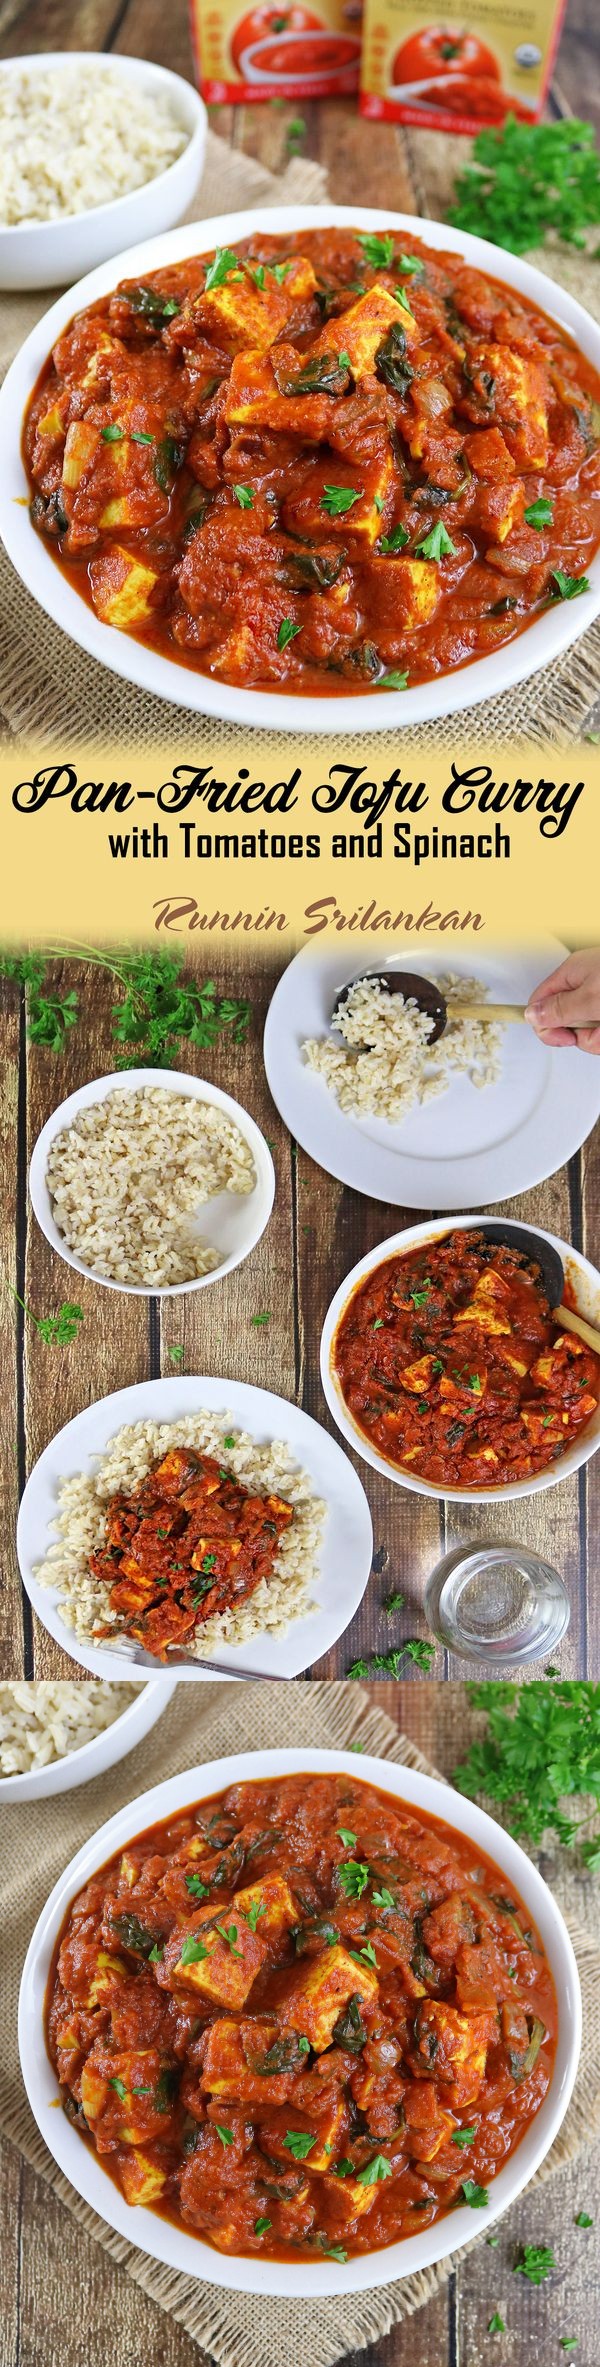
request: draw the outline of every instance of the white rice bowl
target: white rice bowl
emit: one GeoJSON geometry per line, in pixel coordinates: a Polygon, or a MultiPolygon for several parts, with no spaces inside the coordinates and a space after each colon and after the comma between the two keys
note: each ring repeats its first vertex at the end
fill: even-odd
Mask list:
{"type": "Polygon", "coordinates": [[[223,1191],[242,1196],[252,1193],[258,1180],[252,1152],[240,1129],[217,1103],[148,1084],[113,1092],[80,1108],[74,1120],[53,1138],[47,1159],[46,1180],[55,1224],[69,1248],[94,1275],[125,1285],[142,1285],[151,1290],[182,1285],[217,1268],[223,1261],[220,1252],[192,1228],[199,1207],[223,1191]]]}
{"type": "Polygon", "coordinates": [[[57,221],[112,202],[146,185],[171,167],[186,147],[190,134],[175,115],[163,88],[133,87],[109,61],[100,72],[82,56],[46,72],[24,60],[21,71],[0,77],[0,226],[15,227],[57,221]]]}
{"type": "Polygon", "coordinates": [[[362,1118],[372,1115],[394,1125],[414,1108],[448,1091],[453,1071],[462,1071],[479,1090],[498,1081],[502,1060],[502,1027],[496,1023],[452,1016],[453,1004],[483,1003],[488,989],[479,980],[450,973],[435,979],[448,1007],[448,1023],[440,1039],[431,1047],[431,1016],[420,1010],[414,998],[391,992],[379,978],[365,975],[355,980],[344,1003],[336,1005],[331,1024],[343,1041],[332,1038],[305,1040],[302,1049],[307,1066],[323,1079],[344,1113],[362,1118]]]}
{"type": "Polygon", "coordinates": [[[139,1694],[138,1686],[95,1679],[85,1684],[66,1681],[32,1681],[0,1683],[0,1778],[36,1772],[80,1750],[122,1716],[139,1694]]]}
{"type": "Polygon", "coordinates": [[[310,1480],[284,1442],[275,1440],[261,1446],[247,1433],[236,1428],[232,1415],[205,1410],[170,1423],[140,1422],[124,1427],[115,1435],[95,1474],[79,1474],[65,1480],[59,1489],[58,1536],[35,1575],[41,1585],[58,1590],[61,1616],[67,1626],[84,1642],[96,1642],[98,1627],[112,1627],[116,1646],[123,1632],[117,1613],[110,1607],[109,1589],[89,1572],[89,1556],[104,1543],[107,1505],[114,1493],[130,1493],[143,1479],[153,1463],[173,1447],[188,1446],[214,1457],[253,1493],[277,1493],[294,1505],[294,1519],[280,1540],[269,1579],[263,1579],[245,1603],[202,1622],[195,1637],[186,1641],[186,1651],[201,1660],[217,1655],[221,1646],[240,1647],[261,1635],[283,1636],[294,1621],[312,1610],[326,1505],[312,1493],[310,1480]],[[226,1448],[225,1440],[233,1435],[235,1445],[226,1448]]]}

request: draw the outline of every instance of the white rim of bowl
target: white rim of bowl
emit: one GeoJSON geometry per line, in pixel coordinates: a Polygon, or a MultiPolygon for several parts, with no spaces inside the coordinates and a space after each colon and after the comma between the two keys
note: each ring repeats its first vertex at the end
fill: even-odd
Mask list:
{"type": "MultiPolygon", "coordinates": [[[[55,72],[66,66],[111,72],[125,83],[142,90],[163,89],[165,93],[184,94],[191,111],[188,124],[174,113],[174,120],[178,127],[187,131],[186,143],[176,158],[158,174],[98,206],[88,207],[52,219],[13,224],[0,222],[0,239],[39,238],[45,232],[64,236],[68,225],[82,225],[92,220],[101,222],[117,214],[120,208],[143,196],[148,188],[163,187],[184,162],[188,163],[191,148],[200,146],[206,133],[208,118],[204,102],[194,86],[178,74],[144,59],[92,51],[40,52],[0,60],[0,79],[26,72],[38,75],[55,72]]],[[[113,259],[115,263],[119,260],[117,251],[113,259]]]]}
{"type": "Polygon", "coordinates": [[[263,231],[281,235],[305,228],[352,226],[366,230],[383,226],[408,232],[436,251],[456,254],[542,308],[600,370],[600,327],[577,301],[530,264],[478,237],[421,217],[373,208],[299,205],[226,214],[164,233],[125,251],[79,281],[36,325],[8,371],[0,395],[0,444],[16,474],[9,490],[0,483],[0,533],[19,576],[47,615],[81,648],[122,679],[176,706],[253,727],[319,735],[399,730],[453,714],[529,679],[574,644],[600,611],[600,550],[590,563],[590,590],[575,602],[556,602],[503,649],[405,693],[329,698],[301,697],[233,687],[146,649],[136,639],[100,622],[61,573],[23,511],[30,491],[19,451],[23,414],[52,344],[79,310],[109,292],[116,282],[263,231]]]}
{"type": "MultiPolygon", "coordinates": [[[[234,1098],[208,1080],[173,1070],[139,1068],[104,1075],[77,1089],[48,1117],[33,1147],[28,1180],[32,1208],[46,1239],[59,1256],[85,1279],[121,1293],[146,1298],[175,1298],[222,1280],[244,1262],[257,1245],[271,1218],[275,1195],[276,1181],[273,1159],[267,1143],[255,1120],[234,1098]],[[256,1181],[252,1194],[236,1196],[250,1201],[257,1190],[264,1199],[264,1211],[246,1246],[229,1254],[219,1265],[185,1283],[154,1285],[122,1282],[94,1271],[66,1244],[53,1217],[46,1177],[47,1159],[51,1142],[75,1120],[80,1110],[108,1097],[113,1090],[135,1091],[145,1086],[159,1086],[220,1108],[237,1126],[254,1157],[256,1181]]],[[[210,1198],[198,1206],[206,1212],[207,1228],[210,1226],[210,1198]]]]}
{"type": "Polygon", "coordinates": [[[496,2221],[528,2185],[555,2138],[572,2094],[580,2054],[582,2013],[579,1977],[571,1940],[554,1895],[518,1843],[475,1804],[439,1779],[368,1754],[357,1763],[348,1750],[296,1749],[244,1752],[190,1769],[162,1782],[120,1811],[90,1838],[56,1883],[36,1925],[24,1964],[19,1999],[19,2046],[24,2083],[36,2121],[59,2164],[72,2183],[73,2145],[79,2143],[85,2166],[84,2196],[110,2225],[154,2259],[225,2289],[276,2296],[323,2297],[373,2289],[447,2257],[481,2231],[466,2204],[415,2237],[351,2260],[334,2277],[329,2263],[266,2263],[222,2254],[168,2222],[139,2210],[133,2231],[128,2206],[61,2114],[54,2113],[50,2140],[47,2089],[57,2084],[46,2051],[40,2011],[52,1950],[70,1903],[85,1880],[139,1832],[234,1783],[296,1773],[342,1773],[375,1785],[411,1807],[432,1814],[472,1840],[515,1885],[539,1927],[554,1979],[559,2008],[557,2054],[548,2094],[520,2143],[491,2184],[486,2229],[496,2221]]]}
{"type": "MultiPolygon", "coordinates": [[[[132,1663],[131,1679],[113,1679],[114,1685],[131,1682],[136,1685],[136,1697],[104,1727],[84,1743],[42,1766],[19,1771],[10,1776],[0,1775],[0,1800],[9,1806],[11,1798],[28,1796],[24,1787],[31,1783],[31,1797],[43,1778],[48,1779],[48,1795],[59,1787],[59,1773],[67,1766],[78,1765],[78,1782],[90,1781],[95,1771],[93,1761],[114,1730],[118,1729],[120,1737],[127,1729],[127,1737],[123,1750],[116,1753],[111,1763],[116,1764],[137,1746],[136,1726],[140,1724],[139,1742],[143,1740],[167,1707],[178,1678],[170,1673],[155,1677],[149,1674],[136,1682],[135,1668],[132,1663]],[[153,1715],[145,1727],[144,1719],[149,1707],[148,1697],[152,1696],[153,1715]],[[135,1730],[130,1740],[129,1733],[131,1725],[135,1730]]],[[[111,1680],[90,1678],[90,1682],[111,1682],[111,1680]]],[[[64,1788],[77,1788],[74,1783],[64,1788]]]]}
{"type": "MultiPolygon", "coordinates": [[[[441,1488],[388,1461],[371,1444],[349,1412],[333,1369],[332,1352],[340,1320],[360,1283],[393,1255],[408,1255],[420,1242],[441,1240],[451,1232],[480,1229],[500,1221],[488,1212],[456,1215],[452,1212],[394,1233],[358,1261],[339,1286],[330,1303],[323,1326],[320,1348],[321,1385],[329,1408],[344,1438],[369,1466],[396,1485],[430,1498],[477,1505],[500,1504],[539,1493],[573,1475],[600,1448],[600,1412],[593,1418],[598,1426],[593,1434],[586,1433],[548,1470],[502,1487],[476,1490],[447,1486],[441,1488]]],[[[559,1251],[566,1269],[570,1261],[573,1275],[586,1278],[597,1301],[597,1312],[583,1306],[577,1311],[600,1323],[600,1273],[583,1254],[544,1228],[527,1220],[527,1229],[559,1251]]],[[[505,1226],[522,1231],[518,1218],[501,1218],[505,1226]]]]}

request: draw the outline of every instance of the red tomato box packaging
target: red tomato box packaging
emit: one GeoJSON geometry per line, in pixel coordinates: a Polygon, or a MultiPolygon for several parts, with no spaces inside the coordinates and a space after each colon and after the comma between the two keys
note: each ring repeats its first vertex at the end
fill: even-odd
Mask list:
{"type": "Polygon", "coordinates": [[[276,97],[294,100],[352,94],[358,90],[361,32],[362,0],[321,0],[317,8],[305,7],[300,0],[279,8],[262,4],[244,9],[243,0],[191,0],[192,31],[198,80],[203,96],[209,103],[250,101],[276,97]]]}
{"type": "Polygon", "coordinates": [[[530,124],[539,118],[556,48],[563,9],[546,0],[481,0],[469,17],[433,18],[430,0],[365,0],[361,77],[360,111],[364,116],[468,134],[487,126],[501,125],[509,113],[530,124]]]}

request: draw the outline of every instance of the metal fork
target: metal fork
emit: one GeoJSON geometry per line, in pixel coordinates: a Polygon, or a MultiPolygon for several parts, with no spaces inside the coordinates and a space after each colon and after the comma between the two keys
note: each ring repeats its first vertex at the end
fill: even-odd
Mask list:
{"type": "MultiPolygon", "coordinates": [[[[211,1660],[199,1660],[197,1656],[182,1650],[170,1654],[167,1664],[157,1663],[156,1657],[147,1653],[141,1645],[134,1641],[119,1639],[115,1647],[127,1660],[150,1670],[157,1675],[161,1666],[169,1670],[181,1666],[193,1667],[226,1677],[232,1681],[283,1682],[290,1681],[279,1672],[275,1673],[229,1665],[211,1660]]],[[[109,1642],[107,1649],[112,1650],[109,1642]]]]}

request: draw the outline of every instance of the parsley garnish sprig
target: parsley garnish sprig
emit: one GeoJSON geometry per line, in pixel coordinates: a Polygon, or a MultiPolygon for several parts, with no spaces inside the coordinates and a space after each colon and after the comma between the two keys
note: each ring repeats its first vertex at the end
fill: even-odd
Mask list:
{"type": "Polygon", "coordinates": [[[80,1002],[74,989],[61,998],[46,991],[46,967],[52,958],[84,963],[108,971],[121,991],[122,1000],[112,1008],[111,1024],[117,1067],[150,1066],[168,1068],[176,1065],[181,1041],[208,1050],[226,1034],[237,1045],[245,1041],[250,1019],[251,1004],[245,999],[218,995],[214,980],[186,982],[182,978],[183,955],[179,951],[123,950],[108,952],[96,947],[54,944],[34,955],[0,955],[0,974],[26,990],[28,1039],[57,1053],[62,1051],[68,1031],[78,1023],[80,1002]]]}
{"type": "Polygon", "coordinates": [[[487,1712],[487,1730],[472,1742],[467,1758],[452,1771],[456,1787],[469,1797],[483,1796],[503,1809],[508,1830],[538,1848],[548,1833],[569,1849],[579,1842],[581,1859],[588,1872],[600,1871],[600,1686],[586,1681],[534,1680],[521,1689],[504,1682],[473,1684],[467,1689],[474,1708],[487,1712]],[[573,1797],[589,1797],[595,1804],[588,1814],[574,1818],[560,1804],[573,1797]],[[590,1824],[595,1828],[584,1840],[579,1837],[590,1824]]]}

